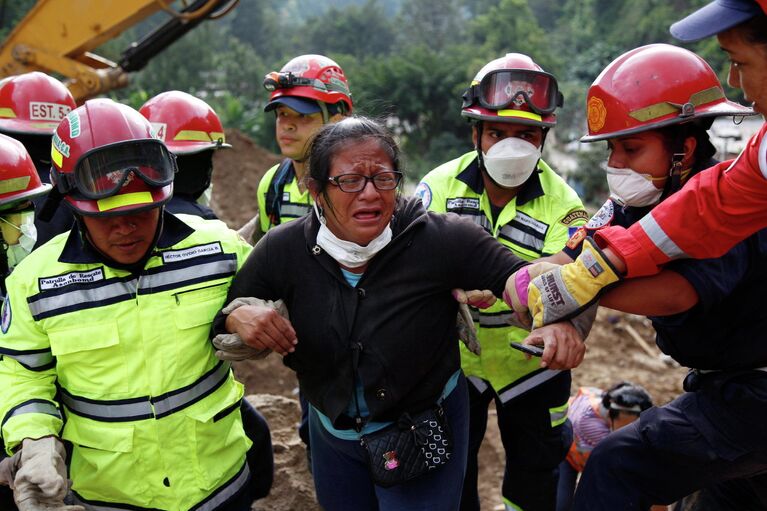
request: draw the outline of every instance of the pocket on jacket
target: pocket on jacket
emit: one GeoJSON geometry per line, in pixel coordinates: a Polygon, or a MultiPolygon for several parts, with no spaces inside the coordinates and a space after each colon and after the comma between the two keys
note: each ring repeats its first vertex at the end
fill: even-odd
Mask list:
{"type": "Polygon", "coordinates": [[[73,481],[73,489],[87,498],[96,500],[103,499],[111,501],[132,501],[131,495],[144,494],[148,488],[144,481],[148,474],[145,474],[134,451],[134,429],[133,425],[117,424],[99,424],[76,418],[70,418],[65,424],[62,434],[62,438],[74,444],[70,465],[70,476],[73,481]],[[125,478],[130,472],[137,477],[125,478]]]}
{"type": "Polygon", "coordinates": [[[206,410],[191,410],[186,413],[186,421],[193,443],[198,479],[201,487],[207,490],[211,490],[218,487],[235,474],[245,461],[245,455],[251,444],[244,431],[239,403],[237,400],[235,407],[233,403],[222,402],[206,410]]]}
{"type": "Polygon", "coordinates": [[[87,395],[97,392],[102,395],[125,392],[127,388],[126,360],[116,321],[110,321],[94,324],[78,324],[72,328],[47,330],[53,356],[56,357],[56,366],[59,382],[65,389],[76,394],[81,391],[87,395]]]}

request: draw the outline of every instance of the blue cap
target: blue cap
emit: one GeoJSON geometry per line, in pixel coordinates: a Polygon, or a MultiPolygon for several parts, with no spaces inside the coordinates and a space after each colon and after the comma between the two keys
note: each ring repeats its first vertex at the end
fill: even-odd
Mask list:
{"type": "Polygon", "coordinates": [[[763,12],[756,0],[716,0],[673,24],[669,29],[672,36],[684,42],[694,42],[718,34],[748,20],[763,12]]]}
{"type": "MultiPolygon", "coordinates": [[[[265,105],[264,110],[266,112],[272,111],[279,106],[284,106],[293,110],[303,115],[308,115],[322,112],[320,106],[316,100],[293,96],[282,96],[274,99],[265,105]]],[[[332,116],[340,112],[339,104],[326,104],[328,114],[332,116]]]]}

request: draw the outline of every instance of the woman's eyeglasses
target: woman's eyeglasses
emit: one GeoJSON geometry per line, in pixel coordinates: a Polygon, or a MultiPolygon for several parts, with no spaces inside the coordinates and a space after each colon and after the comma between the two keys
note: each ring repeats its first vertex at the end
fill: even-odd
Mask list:
{"type": "Polygon", "coordinates": [[[360,174],[352,173],[329,177],[328,180],[340,188],[341,192],[354,193],[362,191],[366,186],[368,181],[372,181],[375,188],[379,190],[391,190],[396,188],[404,175],[400,172],[396,171],[387,171],[378,173],[372,176],[368,176],[360,174]]]}

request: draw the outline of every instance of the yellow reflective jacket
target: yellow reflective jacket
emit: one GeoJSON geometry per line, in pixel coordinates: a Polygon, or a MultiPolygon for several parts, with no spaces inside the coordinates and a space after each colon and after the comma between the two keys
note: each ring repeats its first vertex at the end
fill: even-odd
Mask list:
{"type": "MultiPolygon", "coordinates": [[[[569,228],[583,225],[589,217],[576,193],[543,160],[539,160],[537,171],[522,185],[516,197],[503,208],[494,223],[491,207],[477,162],[477,153],[472,151],[429,172],[418,185],[415,194],[421,197],[426,208],[436,212],[452,212],[472,219],[517,255],[527,260],[531,260],[559,252],[569,238],[569,228]]],[[[462,367],[466,375],[488,381],[498,394],[502,402],[506,402],[556,375],[558,371],[540,369],[538,359],[527,360],[521,352],[510,348],[509,342],[524,339],[528,331],[508,325],[507,320],[513,312],[500,300],[488,309],[472,310],[482,350],[480,356],[474,355],[461,343],[462,367]]]]}
{"type": "Polygon", "coordinates": [[[283,162],[270,168],[264,175],[259,183],[257,194],[260,228],[264,234],[271,228],[282,223],[296,219],[311,211],[313,202],[310,194],[307,189],[301,190],[296,179],[291,160],[283,160],[283,162]]]}
{"type": "Polygon", "coordinates": [[[0,412],[2,434],[9,452],[24,439],[56,434],[74,445],[69,467],[73,491],[79,503],[98,503],[98,509],[117,509],[212,510],[245,485],[250,477],[244,457],[250,445],[242,426],[239,404],[244,392],[241,384],[234,380],[229,364],[217,360],[208,335],[213,318],[223,304],[232,278],[250,252],[250,246],[221,222],[165,213],[162,234],[144,267],[138,272],[107,266],[89,245],[82,243],[78,229],[58,236],[29,255],[7,280],[8,294],[3,304],[0,341],[0,412]]]}

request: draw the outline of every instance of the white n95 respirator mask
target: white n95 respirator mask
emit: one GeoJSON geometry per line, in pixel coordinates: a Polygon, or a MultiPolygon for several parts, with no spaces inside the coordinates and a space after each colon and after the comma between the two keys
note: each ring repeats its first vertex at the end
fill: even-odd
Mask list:
{"type": "Polygon", "coordinates": [[[487,152],[483,152],[483,159],[485,168],[492,180],[501,187],[508,188],[514,188],[522,185],[530,176],[535,169],[541,156],[541,150],[531,143],[516,137],[508,137],[494,144],[487,152]]]}
{"type": "Polygon", "coordinates": [[[620,169],[606,166],[605,171],[611,198],[622,205],[626,206],[639,207],[649,206],[657,204],[660,200],[663,190],[658,188],[654,185],[654,181],[661,181],[666,179],[666,177],[656,178],[648,174],[642,174],[627,168],[620,169]]]}

